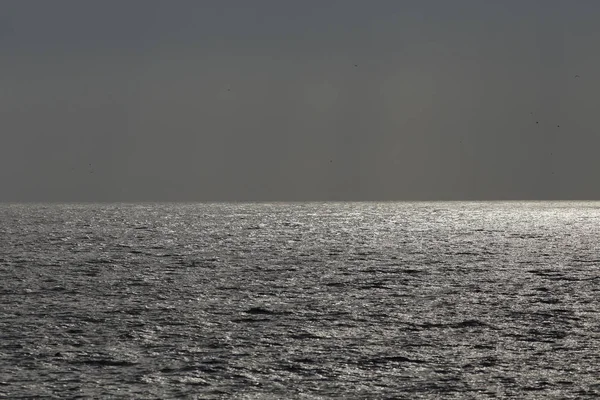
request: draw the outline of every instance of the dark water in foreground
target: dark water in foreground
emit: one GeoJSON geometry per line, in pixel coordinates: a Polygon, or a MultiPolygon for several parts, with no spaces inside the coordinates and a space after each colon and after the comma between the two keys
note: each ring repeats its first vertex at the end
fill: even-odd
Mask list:
{"type": "Polygon", "coordinates": [[[0,205],[0,397],[15,398],[266,398],[407,398],[594,398],[600,395],[600,203],[353,203],[343,204],[149,205],[0,205]]]}

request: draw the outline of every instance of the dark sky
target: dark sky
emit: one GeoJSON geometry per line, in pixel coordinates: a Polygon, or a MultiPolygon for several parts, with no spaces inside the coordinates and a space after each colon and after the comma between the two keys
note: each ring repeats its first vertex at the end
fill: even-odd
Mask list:
{"type": "Polygon", "coordinates": [[[388,0],[213,0],[118,0],[3,0],[0,5],[0,201],[151,201],[553,199],[600,199],[600,115],[598,99],[600,91],[600,2],[551,0],[388,0]]]}

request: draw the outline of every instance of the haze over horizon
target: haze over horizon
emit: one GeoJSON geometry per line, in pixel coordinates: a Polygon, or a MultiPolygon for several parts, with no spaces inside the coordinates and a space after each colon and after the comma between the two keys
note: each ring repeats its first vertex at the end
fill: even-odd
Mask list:
{"type": "Polygon", "coordinates": [[[103,2],[6,0],[0,6],[1,78],[0,201],[216,201],[600,199],[600,187],[595,179],[600,169],[597,99],[600,88],[599,28],[600,2],[530,1],[333,1],[167,1],[141,0],[103,2]]]}

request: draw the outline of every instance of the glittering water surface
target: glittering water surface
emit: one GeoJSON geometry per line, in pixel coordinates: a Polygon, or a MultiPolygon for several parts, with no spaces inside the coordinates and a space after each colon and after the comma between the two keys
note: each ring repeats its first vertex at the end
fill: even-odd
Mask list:
{"type": "Polygon", "coordinates": [[[476,398],[591,398],[600,396],[600,203],[510,203],[199,204],[27,205],[0,205],[0,397],[216,398],[476,398]]]}

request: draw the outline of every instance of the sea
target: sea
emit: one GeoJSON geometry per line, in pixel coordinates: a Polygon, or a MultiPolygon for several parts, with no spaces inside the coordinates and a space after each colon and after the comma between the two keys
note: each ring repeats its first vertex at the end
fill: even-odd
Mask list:
{"type": "Polygon", "coordinates": [[[11,399],[188,399],[573,399],[600,398],[600,202],[372,202],[368,203],[268,203],[0,204],[0,397],[11,399]]]}

